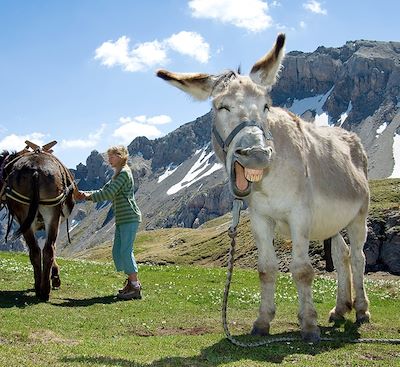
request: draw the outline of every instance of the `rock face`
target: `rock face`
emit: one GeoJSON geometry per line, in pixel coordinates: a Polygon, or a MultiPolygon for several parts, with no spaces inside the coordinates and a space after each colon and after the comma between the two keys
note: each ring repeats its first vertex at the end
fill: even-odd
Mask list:
{"type": "MultiPolygon", "coordinates": [[[[394,166],[393,149],[394,135],[399,134],[400,118],[400,42],[382,42],[361,40],[347,42],[344,46],[337,48],[320,47],[313,53],[291,52],[286,55],[283,63],[284,67],[277,85],[272,89],[272,96],[275,104],[291,108],[294,100],[301,100],[318,95],[324,95],[326,99],[323,104],[321,112],[325,112],[328,116],[331,124],[338,125],[355,132],[359,135],[367,151],[369,158],[369,178],[382,178],[390,176],[394,166]],[[386,126],[381,132],[376,132],[381,126],[386,126]]],[[[305,119],[309,120],[314,111],[295,111],[300,114],[306,113],[305,119]]]]}
{"type": "Polygon", "coordinates": [[[400,275],[400,213],[397,211],[388,211],[383,219],[377,220],[371,219],[368,224],[368,235],[366,243],[364,247],[364,252],[366,256],[366,271],[389,271],[391,274],[400,275]]]}
{"type": "Polygon", "coordinates": [[[80,180],[79,181],[79,188],[82,190],[94,190],[102,187],[111,177],[113,173],[112,169],[105,160],[103,155],[98,152],[99,151],[94,150],[86,160],[86,166],[79,164],[76,168],[76,170],[71,170],[74,175],[76,181],[80,180]]]}
{"type": "Polygon", "coordinates": [[[198,149],[210,142],[211,122],[211,112],[198,118],[194,121],[183,125],[163,138],[156,139],[151,141],[144,137],[135,138],[128,147],[129,154],[133,156],[137,155],[142,157],[146,160],[151,160],[151,167],[154,172],[161,168],[165,168],[171,164],[177,166],[189,158],[198,149]]]}

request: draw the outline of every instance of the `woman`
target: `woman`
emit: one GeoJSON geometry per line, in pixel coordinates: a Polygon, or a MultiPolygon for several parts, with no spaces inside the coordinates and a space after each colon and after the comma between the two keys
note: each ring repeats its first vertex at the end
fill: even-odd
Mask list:
{"type": "Polygon", "coordinates": [[[141,218],[141,213],[136,203],[134,195],[134,182],[132,173],[127,163],[129,156],[126,146],[112,146],[107,151],[109,164],[114,168],[115,172],[111,180],[107,183],[99,190],[88,192],[79,192],[77,198],[83,200],[91,200],[94,202],[111,200],[115,217],[115,228],[114,241],[112,251],[113,260],[117,271],[123,271],[128,277],[124,288],[119,290],[117,297],[124,300],[135,299],[141,299],[141,284],[138,278],[138,270],[133,251],[133,245],[141,218]]]}

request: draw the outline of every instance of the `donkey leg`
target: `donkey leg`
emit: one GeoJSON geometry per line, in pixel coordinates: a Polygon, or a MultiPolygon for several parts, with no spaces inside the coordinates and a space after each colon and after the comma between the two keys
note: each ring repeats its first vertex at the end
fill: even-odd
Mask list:
{"type": "Polygon", "coordinates": [[[45,301],[49,301],[50,287],[50,274],[52,269],[52,265],[54,261],[54,256],[55,252],[54,247],[54,242],[48,239],[43,250],[43,269],[41,281],[41,299],[45,301]]]}
{"type": "Polygon", "coordinates": [[[351,262],[355,297],[353,305],[356,312],[356,319],[358,323],[370,322],[370,314],[368,310],[369,306],[369,301],[365,289],[364,284],[365,256],[363,250],[367,235],[366,216],[365,214],[361,214],[351,222],[347,228],[348,234],[350,240],[351,262]]]}
{"type": "Polygon", "coordinates": [[[33,267],[34,275],[34,284],[36,296],[40,298],[41,271],[42,273],[42,254],[41,250],[38,245],[34,234],[32,230],[28,229],[23,235],[26,243],[29,249],[29,254],[31,263],[33,267]]]}
{"type": "MultiPolygon", "coordinates": [[[[320,342],[320,331],[317,325],[317,313],[313,302],[312,293],[312,284],[314,276],[314,273],[308,253],[309,247],[308,230],[306,230],[307,226],[296,225],[291,226],[292,244],[292,262],[290,266],[290,269],[297,288],[299,303],[299,311],[298,316],[303,340],[310,342],[320,342]]],[[[304,220],[305,218],[298,217],[297,220],[300,219],[304,220]]]]}
{"type": "Polygon", "coordinates": [[[261,301],[259,311],[259,315],[253,325],[252,334],[264,336],[269,334],[270,324],[275,315],[275,303],[274,299],[276,276],[278,269],[278,264],[273,245],[274,226],[275,225],[273,221],[254,215],[251,218],[251,224],[258,251],[258,267],[261,291],[261,301]]]}
{"type": "Polygon", "coordinates": [[[45,221],[47,236],[43,251],[43,269],[41,283],[42,299],[46,301],[49,299],[50,289],[50,275],[54,264],[55,258],[55,243],[58,233],[59,220],[60,214],[60,210],[56,207],[52,207],[47,210],[40,209],[46,214],[42,214],[45,221]]]}
{"type": "Polygon", "coordinates": [[[337,291],[336,305],[330,312],[329,321],[332,322],[344,320],[344,314],[351,311],[352,307],[352,283],[350,261],[350,255],[349,248],[342,237],[339,233],[332,238],[332,252],[334,265],[337,270],[337,280],[338,284],[337,291]]]}
{"type": "Polygon", "coordinates": [[[55,258],[51,269],[51,278],[52,288],[55,289],[59,289],[61,285],[60,274],[59,266],[58,265],[55,258]]]}

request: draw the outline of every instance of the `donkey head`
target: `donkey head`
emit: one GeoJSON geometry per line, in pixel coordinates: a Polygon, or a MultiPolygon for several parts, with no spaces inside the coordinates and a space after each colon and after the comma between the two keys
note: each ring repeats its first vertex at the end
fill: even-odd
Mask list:
{"type": "Polygon", "coordinates": [[[238,197],[245,197],[251,192],[252,182],[260,181],[271,163],[274,155],[273,137],[269,130],[267,117],[271,103],[268,93],[275,82],[284,54],[285,34],[279,34],[272,50],[254,64],[249,76],[243,76],[235,72],[231,71],[218,75],[213,75],[197,73],[175,73],[164,70],[157,70],[157,76],[161,78],[199,100],[212,99],[213,111],[213,117],[212,140],[215,153],[224,164],[230,181],[233,194],[238,197]]]}

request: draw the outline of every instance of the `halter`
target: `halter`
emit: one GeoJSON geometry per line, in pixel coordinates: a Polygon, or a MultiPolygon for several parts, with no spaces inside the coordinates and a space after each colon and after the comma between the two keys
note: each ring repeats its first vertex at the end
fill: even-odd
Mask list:
{"type": "Polygon", "coordinates": [[[251,127],[253,126],[259,128],[262,132],[265,139],[265,140],[269,140],[272,141],[273,139],[271,132],[269,130],[265,131],[261,127],[259,123],[257,121],[253,120],[244,120],[246,121],[242,121],[239,125],[234,128],[228,136],[225,141],[223,140],[221,136],[218,132],[216,128],[215,124],[213,124],[212,131],[216,140],[222,149],[225,153],[226,154],[229,146],[232,141],[237,134],[244,128],[247,127],[251,127]]]}

